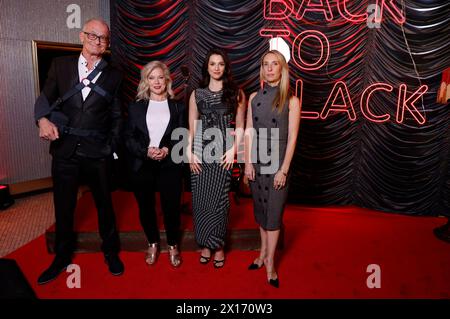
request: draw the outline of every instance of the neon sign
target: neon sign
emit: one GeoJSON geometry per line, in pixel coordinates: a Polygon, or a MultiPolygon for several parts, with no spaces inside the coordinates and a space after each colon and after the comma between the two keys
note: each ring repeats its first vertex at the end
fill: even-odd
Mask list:
{"type": "MultiPolygon", "coordinates": [[[[299,69],[306,71],[317,71],[324,67],[329,60],[331,53],[329,40],[325,34],[316,30],[305,30],[297,35],[293,40],[291,50],[292,60],[299,69]],[[301,55],[302,45],[308,38],[318,42],[319,57],[311,63],[304,60],[301,55]]],[[[322,15],[326,21],[330,22],[334,19],[329,0],[312,1],[308,0],[299,0],[298,3],[291,0],[264,0],[263,11],[264,19],[282,21],[294,16],[298,20],[305,19],[305,12],[314,12],[322,15]]],[[[345,113],[351,121],[356,121],[356,114],[346,82],[338,81],[334,85],[320,113],[302,110],[301,114],[302,118],[326,120],[332,113],[345,113]]],[[[405,119],[405,112],[409,113],[420,126],[426,122],[424,110],[419,110],[415,104],[428,90],[428,86],[422,84],[418,89],[408,90],[406,84],[401,83],[398,87],[398,92],[395,119],[396,123],[403,123],[405,119]]],[[[393,117],[389,114],[375,114],[371,107],[371,97],[376,94],[392,94],[394,88],[391,84],[379,82],[369,85],[362,93],[359,103],[362,116],[371,122],[382,123],[389,121],[393,117]]],[[[400,9],[395,6],[394,0],[376,0],[375,11],[375,22],[380,23],[384,15],[388,15],[398,24],[405,24],[405,17],[400,9]]],[[[347,5],[347,0],[336,0],[339,15],[346,21],[356,24],[369,23],[369,18],[368,12],[349,12],[347,5]]],[[[260,36],[271,38],[275,37],[290,38],[291,32],[287,27],[277,26],[272,28],[264,28],[260,30],[260,36]]],[[[299,98],[302,106],[303,82],[299,78],[296,82],[296,94],[299,98]]]]}
{"type": "MultiPolygon", "coordinates": [[[[340,112],[346,113],[351,121],[356,121],[356,114],[349,91],[345,82],[339,81],[336,82],[323,107],[320,113],[312,111],[306,111],[302,109],[301,113],[301,117],[307,119],[327,119],[330,113],[336,113],[340,112]],[[344,104],[336,103],[340,99],[344,104]]],[[[414,92],[407,97],[407,88],[406,84],[400,84],[396,108],[396,122],[400,124],[404,122],[404,116],[406,109],[421,126],[426,122],[425,115],[413,104],[424,95],[428,90],[428,86],[424,85],[421,86],[414,92]]],[[[359,104],[362,115],[369,121],[377,123],[381,123],[389,121],[392,116],[388,114],[374,114],[371,109],[370,104],[371,95],[378,91],[392,92],[394,87],[385,83],[375,83],[366,88],[363,92],[359,104]]],[[[303,80],[296,80],[296,96],[298,97],[302,106],[303,86],[303,80]]]]}
{"type": "Polygon", "coordinates": [[[298,36],[294,39],[293,46],[294,50],[292,56],[293,60],[298,67],[304,70],[318,70],[326,64],[329,59],[330,55],[330,47],[328,39],[322,32],[314,30],[306,30],[297,35],[298,36]],[[314,63],[308,63],[304,61],[301,57],[301,46],[304,40],[310,37],[319,41],[321,50],[321,54],[319,59],[314,63]]]}
{"type": "MultiPolygon", "coordinates": [[[[264,9],[264,18],[267,20],[284,20],[289,18],[295,12],[294,3],[292,0],[264,0],[263,11],[264,9]],[[283,10],[279,10],[281,6],[283,10]]],[[[329,0],[320,0],[320,3],[312,3],[312,0],[301,0],[296,16],[296,20],[302,20],[307,11],[313,12],[322,13],[328,22],[332,21],[334,19],[329,0]]],[[[406,20],[401,10],[394,4],[394,0],[376,0],[376,7],[380,10],[376,15],[376,22],[381,22],[384,13],[384,9],[386,9],[398,24],[403,24],[406,20]]],[[[347,0],[336,0],[339,14],[343,18],[348,21],[354,23],[364,23],[367,19],[367,13],[361,14],[354,14],[349,12],[347,6],[347,0]]]]}

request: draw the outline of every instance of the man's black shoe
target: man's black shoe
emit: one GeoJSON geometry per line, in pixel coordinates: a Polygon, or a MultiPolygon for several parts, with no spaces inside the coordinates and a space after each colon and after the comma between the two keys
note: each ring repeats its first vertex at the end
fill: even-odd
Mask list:
{"type": "Polygon", "coordinates": [[[124,273],[124,266],[122,262],[117,254],[112,254],[110,255],[105,255],[105,262],[108,264],[109,270],[113,276],[118,276],[124,273]]]}
{"type": "Polygon", "coordinates": [[[37,281],[39,285],[45,284],[57,278],[57,276],[67,268],[67,266],[71,264],[71,259],[62,257],[56,256],[53,261],[49,268],[44,271],[39,277],[37,281]]]}

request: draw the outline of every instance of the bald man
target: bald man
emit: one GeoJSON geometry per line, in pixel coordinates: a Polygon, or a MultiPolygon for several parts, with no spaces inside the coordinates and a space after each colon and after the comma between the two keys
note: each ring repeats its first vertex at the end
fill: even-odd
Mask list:
{"type": "Polygon", "coordinates": [[[79,35],[83,47],[80,55],[55,58],[52,62],[45,85],[35,105],[35,119],[38,125],[40,138],[50,142],[50,153],[52,157],[52,173],[56,224],[55,257],[49,268],[42,273],[38,280],[38,284],[45,284],[56,278],[71,262],[75,246],[75,236],[73,227],[78,188],[81,177],[86,181],[92,192],[98,214],[99,233],[102,239],[102,250],[110,272],[114,275],[121,275],[125,269],[119,257],[119,238],[115,223],[115,219],[110,190],[110,182],[111,158],[120,137],[122,122],[122,110],[118,96],[119,89],[122,78],[120,72],[107,63],[102,57],[109,44],[110,34],[108,25],[102,20],[97,18],[87,21],[79,35]]]}

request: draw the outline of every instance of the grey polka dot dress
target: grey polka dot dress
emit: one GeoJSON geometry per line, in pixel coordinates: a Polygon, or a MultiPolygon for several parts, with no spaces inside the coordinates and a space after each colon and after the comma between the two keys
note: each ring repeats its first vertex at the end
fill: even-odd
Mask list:
{"type": "Polygon", "coordinates": [[[231,176],[231,170],[225,170],[220,165],[221,157],[231,145],[225,143],[233,140],[227,129],[232,129],[232,123],[234,119],[234,110],[222,102],[222,91],[214,92],[205,88],[195,90],[195,97],[200,118],[201,125],[197,124],[197,130],[194,139],[194,152],[202,161],[200,174],[191,174],[191,179],[194,229],[196,240],[199,246],[214,249],[224,247],[228,222],[229,200],[228,194],[230,190],[231,176]]]}
{"type": "Polygon", "coordinates": [[[253,126],[256,132],[252,147],[252,154],[255,171],[255,180],[250,183],[254,206],[254,214],[256,222],[265,230],[276,230],[280,229],[282,222],[282,216],[288,193],[288,182],[286,182],[286,186],[279,190],[275,190],[274,185],[274,177],[283,162],[286,150],[288,134],[289,115],[288,100],[280,114],[277,109],[272,110],[272,103],[279,89],[278,87],[272,87],[268,85],[264,85],[264,87],[258,91],[251,104],[253,120],[253,126]]]}

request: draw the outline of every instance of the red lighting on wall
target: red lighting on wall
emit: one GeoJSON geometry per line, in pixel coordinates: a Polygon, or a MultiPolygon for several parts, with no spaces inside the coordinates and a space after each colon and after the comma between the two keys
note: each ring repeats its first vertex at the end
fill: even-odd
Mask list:
{"type": "MultiPolygon", "coordinates": [[[[300,69],[306,71],[315,71],[324,67],[330,59],[331,51],[330,42],[325,34],[317,30],[306,30],[296,35],[292,43],[291,56],[296,66],[300,69]],[[318,42],[318,45],[308,46],[308,53],[313,49],[318,49],[318,54],[313,61],[305,61],[301,54],[304,43],[308,38],[318,42]]],[[[315,12],[323,15],[324,22],[329,22],[333,20],[333,12],[329,0],[319,0],[315,1],[309,0],[263,0],[263,15],[266,20],[286,21],[293,17],[298,20],[302,20],[307,12],[315,12]]],[[[326,120],[330,113],[345,112],[351,121],[356,121],[356,114],[348,88],[346,83],[340,80],[334,84],[325,104],[320,112],[301,110],[301,118],[326,120]]],[[[428,86],[422,85],[414,92],[408,94],[406,84],[400,84],[396,108],[396,114],[395,118],[397,123],[403,123],[406,111],[411,114],[415,121],[421,125],[425,123],[425,110],[418,108],[415,103],[427,92],[428,86]]],[[[372,110],[370,101],[374,93],[380,94],[384,92],[389,93],[393,91],[393,86],[389,84],[380,82],[369,85],[363,92],[360,99],[361,114],[368,120],[375,123],[383,123],[389,121],[393,116],[389,114],[377,114],[372,110]]],[[[397,24],[403,24],[406,20],[403,13],[394,0],[376,0],[375,13],[375,22],[380,24],[384,15],[388,14],[397,24]]],[[[348,0],[336,0],[337,11],[340,17],[349,23],[360,24],[368,22],[369,16],[368,12],[350,12],[348,8],[348,0]]],[[[292,31],[280,22],[279,26],[272,26],[260,30],[260,35],[269,38],[278,37],[289,38],[292,31]]],[[[296,94],[302,102],[303,88],[303,82],[299,78],[296,82],[296,94]]],[[[344,39],[333,42],[334,44],[347,41],[349,39],[344,39]]],[[[442,100],[441,93],[438,97],[442,100]]],[[[448,80],[446,86],[450,85],[448,80]]],[[[292,21],[287,21],[292,25],[292,21]]],[[[316,18],[315,23],[319,22],[316,18]]]]}
{"type": "Polygon", "coordinates": [[[315,70],[319,69],[326,64],[329,58],[330,54],[330,45],[327,37],[322,32],[315,30],[306,30],[297,35],[292,45],[292,57],[295,64],[300,68],[304,70],[315,70]],[[308,63],[303,60],[301,56],[301,47],[304,40],[309,38],[313,38],[320,42],[320,56],[315,63],[308,63]]]}
{"type": "Polygon", "coordinates": [[[391,116],[389,114],[379,115],[374,114],[371,110],[369,104],[370,99],[372,94],[376,91],[382,90],[385,91],[390,92],[394,89],[391,85],[384,83],[375,83],[366,88],[363,92],[361,98],[360,107],[361,105],[361,111],[364,117],[373,122],[381,123],[385,122],[389,120],[391,116]]]}
{"type": "Polygon", "coordinates": [[[311,0],[302,0],[298,11],[296,17],[298,20],[302,20],[304,16],[307,11],[314,12],[318,12],[322,13],[327,21],[332,21],[333,19],[333,15],[331,9],[331,7],[328,0],[320,0],[320,3],[311,3],[311,0]],[[306,1],[306,6],[305,4],[306,1]]]}
{"type": "MultiPolygon", "coordinates": [[[[300,99],[301,114],[301,118],[317,120],[318,119],[327,120],[331,113],[345,112],[350,120],[355,121],[357,117],[348,88],[345,82],[340,81],[335,83],[320,113],[313,111],[307,111],[302,108],[303,96],[303,81],[299,78],[296,82],[296,96],[300,99]]],[[[419,125],[423,125],[426,121],[425,114],[425,110],[421,110],[414,104],[429,90],[425,84],[421,86],[407,97],[407,87],[404,83],[399,86],[398,101],[396,108],[396,122],[400,124],[404,122],[405,118],[405,112],[408,111],[419,125]]],[[[365,118],[371,122],[378,123],[383,123],[388,121],[392,118],[390,114],[375,114],[370,107],[370,100],[373,94],[377,91],[393,92],[393,86],[389,84],[380,82],[372,84],[363,91],[360,101],[360,106],[362,114],[365,118]]]]}
{"type": "Polygon", "coordinates": [[[301,118],[308,119],[319,119],[319,114],[318,112],[310,111],[304,111],[302,107],[303,97],[303,81],[300,79],[299,78],[296,82],[296,89],[295,94],[299,99],[299,103],[301,110],[301,118]]]}
{"type": "Polygon", "coordinates": [[[289,17],[293,10],[294,6],[291,0],[264,0],[263,6],[264,6],[263,10],[264,18],[268,20],[283,20],[289,17]],[[284,10],[279,10],[277,11],[273,8],[277,7],[280,8],[278,7],[282,6],[284,10]],[[288,14],[285,13],[288,12],[288,14]],[[269,3],[268,5],[266,4],[269,3]]]}
{"type": "Polygon", "coordinates": [[[337,1],[337,6],[339,14],[346,20],[349,22],[358,24],[367,21],[368,16],[367,12],[363,14],[353,14],[348,11],[346,4],[347,4],[347,0],[340,0],[342,1],[337,1]]]}
{"type": "Polygon", "coordinates": [[[398,123],[403,123],[405,110],[408,110],[419,124],[425,124],[425,118],[414,104],[418,99],[422,97],[422,95],[426,93],[428,89],[428,85],[423,85],[421,86],[407,98],[407,88],[406,84],[401,84],[399,88],[399,92],[396,119],[398,123]]]}
{"type": "Polygon", "coordinates": [[[272,29],[266,28],[264,28],[260,30],[260,35],[263,37],[267,37],[271,38],[276,37],[289,37],[290,35],[290,31],[286,29],[278,29],[276,28],[272,29]]]}
{"type": "Polygon", "coordinates": [[[323,119],[327,118],[330,112],[346,112],[352,122],[356,120],[356,115],[350,96],[347,86],[344,82],[340,81],[334,84],[334,86],[324,106],[320,115],[320,118],[323,119]],[[344,104],[337,104],[336,101],[340,97],[344,104]]]}
{"type": "MultiPolygon", "coordinates": [[[[405,17],[400,9],[394,4],[394,0],[378,0],[376,1],[377,7],[376,5],[375,22],[377,23],[381,22],[383,17],[384,9],[385,9],[391,14],[394,19],[398,24],[402,24],[406,21],[405,17]],[[380,12],[378,12],[378,7],[380,10],[380,12]]],[[[339,0],[342,1],[344,0],[339,0]]]]}
{"type": "MultiPolygon", "coordinates": [[[[290,16],[294,14],[295,10],[294,1],[290,0],[264,0],[263,5],[263,11],[264,19],[269,20],[285,20],[290,18],[290,16]]],[[[295,18],[298,20],[302,20],[308,11],[322,13],[326,21],[331,22],[334,18],[329,0],[321,0],[313,3],[312,0],[302,0],[299,5],[295,18]]],[[[391,15],[395,22],[402,25],[406,20],[403,13],[394,2],[394,0],[376,0],[376,7],[375,22],[378,23],[382,21],[384,13],[387,12],[391,15]]],[[[350,22],[359,24],[367,21],[368,17],[368,13],[358,14],[353,14],[348,11],[347,6],[347,0],[336,0],[339,15],[344,19],[350,22]]]]}

